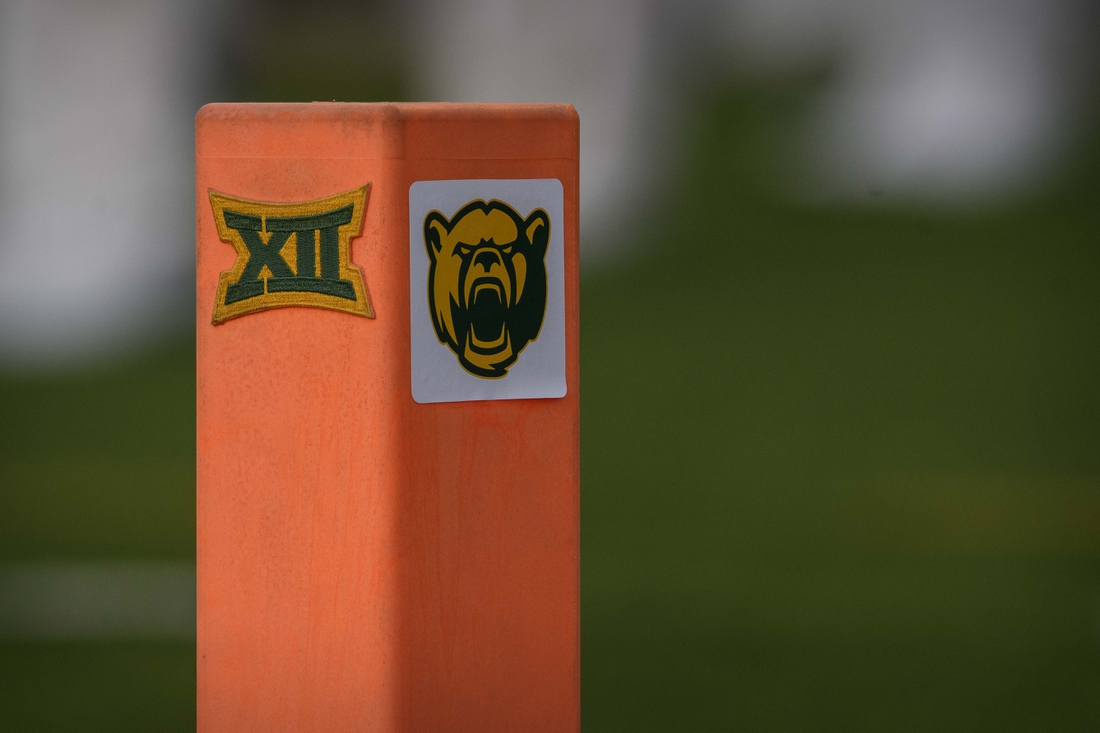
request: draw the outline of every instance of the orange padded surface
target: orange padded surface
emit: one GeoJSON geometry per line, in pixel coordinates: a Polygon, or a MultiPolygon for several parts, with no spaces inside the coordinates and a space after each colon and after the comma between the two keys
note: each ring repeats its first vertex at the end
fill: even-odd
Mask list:
{"type": "Polygon", "coordinates": [[[197,117],[198,723],[199,733],[507,731],[576,731],[579,726],[579,428],[577,243],[578,119],[570,105],[314,104],[292,105],[210,104],[197,117]],[[419,179],[558,178],[564,186],[568,395],[562,399],[416,404],[410,387],[408,186],[419,179]],[[305,202],[369,184],[362,235],[351,241],[352,262],[362,268],[376,319],[300,306],[269,310],[210,325],[219,275],[234,266],[234,247],[219,240],[207,190],[268,202],[305,202]]]}

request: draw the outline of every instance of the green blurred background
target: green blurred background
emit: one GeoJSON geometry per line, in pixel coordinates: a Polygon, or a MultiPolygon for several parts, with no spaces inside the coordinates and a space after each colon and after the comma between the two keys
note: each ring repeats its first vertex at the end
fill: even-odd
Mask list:
{"type": "MultiPolygon", "coordinates": [[[[1008,206],[946,210],[806,204],[784,182],[784,130],[804,113],[819,81],[811,78],[727,84],[708,92],[694,111],[677,173],[662,185],[660,203],[632,228],[634,255],[612,266],[589,267],[582,280],[582,723],[586,731],[1092,731],[1100,729],[1100,269],[1100,136],[1096,135],[1054,185],[1008,206]]],[[[194,560],[194,333],[182,332],[127,358],[76,371],[0,376],[0,563],[194,560]]],[[[36,640],[0,639],[0,731],[182,731],[195,729],[194,641],[166,639],[36,640]]],[[[401,98],[400,69],[382,69],[370,85],[328,56],[297,64],[286,60],[238,66],[237,96],[248,99],[401,98]]]]}

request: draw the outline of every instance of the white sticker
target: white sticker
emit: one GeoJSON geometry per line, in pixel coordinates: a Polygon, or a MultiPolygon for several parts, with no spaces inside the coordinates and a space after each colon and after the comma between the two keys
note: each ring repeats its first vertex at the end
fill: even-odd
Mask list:
{"type": "Polygon", "coordinates": [[[417,181],[410,188],[410,290],[412,394],[417,403],[510,399],[559,398],[566,395],[563,186],[558,179],[417,181]]]}

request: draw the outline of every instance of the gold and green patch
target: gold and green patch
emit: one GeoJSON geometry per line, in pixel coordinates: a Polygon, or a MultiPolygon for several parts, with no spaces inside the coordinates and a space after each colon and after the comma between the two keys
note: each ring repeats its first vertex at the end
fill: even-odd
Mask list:
{"type": "Polygon", "coordinates": [[[297,203],[272,203],[249,200],[211,191],[209,195],[220,239],[234,247],[238,255],[233,268],[220,276],[212,322],[217,324],[236,317],[272,308],[298,306],[330,309],[372,318],[374,314],[361,269],[350,261],[350,241],[360,233],[369,189],[368,185],[329,197],[297,203]]]}

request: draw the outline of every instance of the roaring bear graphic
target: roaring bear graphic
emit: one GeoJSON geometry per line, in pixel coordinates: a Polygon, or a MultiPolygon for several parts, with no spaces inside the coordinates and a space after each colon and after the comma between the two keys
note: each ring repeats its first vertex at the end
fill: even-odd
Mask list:
{"type": "Polygon", "coordinates": [[[449,220],[437,210],[427,214],[424,225],[425,242],[430,261],[428,294],[431,316],[438,339],[454,352],[463,368],[471,374],[484,378],[502,378],[527,344],[538,337],[546,307],[547,277],[544,259],[549,239],[550,221],[544,210],[537,209],[524,218],[505,202],[476,200],[465,205],[449,220]]]}

